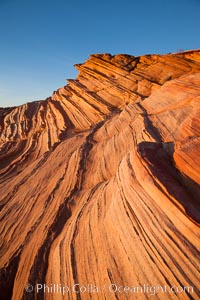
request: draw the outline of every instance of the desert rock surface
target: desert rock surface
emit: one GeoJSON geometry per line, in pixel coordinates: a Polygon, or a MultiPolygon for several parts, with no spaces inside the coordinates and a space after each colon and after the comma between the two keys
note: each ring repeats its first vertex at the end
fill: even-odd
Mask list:
{"type": "Polygon", "coordinates": [[[200,276],[199,271],[200,234],[199,230],[200,216],[200,120],[200,51],[194,50],[181,53],[164,55],[148,55],[137,57],[126,55],[94,54],[84,63],[75,66],[80,71],[76,80],[69,80],[67,85],[54,92],[50,98],[16,107],[0,109],[0,299],[67,299],[72,300],[85,299],[155,299],[199,299],[200,276]],[[153,297],[149,293],[113,292],[108,289],[112,285],[127,287],[147,285],[151,286],[184,287],[193,286],[193,292],[172,293],[159,291],[153,297]],[[76,290],[65,293],[36,291],[36,285],[44,283],[48,286],[55,285],[72,287],[77,283],[76,290]],[[98,292],[92,291],[83,292],[79,291],[80,286],[88,287],[88,283],[98,288],[98,292]],[[25,289],[28,283],[33,286],[33,291],[28,293],[25,289]]]}

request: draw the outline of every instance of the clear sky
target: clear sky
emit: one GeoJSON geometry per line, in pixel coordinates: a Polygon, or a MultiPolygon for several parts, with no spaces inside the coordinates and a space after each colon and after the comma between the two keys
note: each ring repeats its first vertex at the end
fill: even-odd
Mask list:
{"type": "Polygon", "coordinates": [[[54,90],[65,85],[65,78],[75,78],[77,73],[72,64],[84,62],[91,53],[109,53],[113,54],[124,53],[135,55],[175,52],[181,49],[186,50],[200,48],[200,0],[126,0],[120,1],[112,0],[6,0],[0,0],[0,106],[12,106],[35,100],[44,99],[51,95],[54,90]]]}

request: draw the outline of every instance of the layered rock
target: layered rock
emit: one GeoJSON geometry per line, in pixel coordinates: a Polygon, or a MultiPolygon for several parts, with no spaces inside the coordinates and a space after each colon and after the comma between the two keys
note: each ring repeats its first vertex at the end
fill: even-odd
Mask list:
{"type": "Polygon", "coordinates": [[[162,286],[193,287],[193,293],[187,290],[181,293],[164,292],[160,289],[156,295],[156,299],[199,299],[199,240],[200,204],[199,200],[200,164],[199,158],[200,138],[199,106],[200,92],[200,51],[190,51],[179,54],[135,56],[126,55],[94,54],[84,63],[75,67],[80,71],[77,79],[68,81],[67,85],[55,91],[50,98],[16,107],[0,109],[0,193],[1,197],[0,206],[1,211],[0,220],[1,244],[0,261],[0,299],[114,299],[145,299],[150,297],[150,293],[113,292],[108,289],[113,284],[120,286],[162,286]],[[53,284],[72,287],[78,283],[83,286],[92,285],[98,287],[98,292],[87,291],[86,293],[72,290],[64,295],[60,293],[37,292],[36,285],[44,283],[49,286],[53,284]],[[25,287],[29,283],[35,288],[31,293],[27,293],[25,287]]]}

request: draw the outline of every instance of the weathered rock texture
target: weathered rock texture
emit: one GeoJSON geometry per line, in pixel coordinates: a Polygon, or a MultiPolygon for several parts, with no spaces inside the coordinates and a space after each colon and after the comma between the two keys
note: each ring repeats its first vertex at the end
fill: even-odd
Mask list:
{"type": "Polygon", "coordinates": [[[39,101],[12,108],[1,108],[0,113],[0,235],[0,299],[110,299],[145,299],[151,297],[149,293],[111,292],[106,288],[113,283],[119,286],[137,286],[147,284],[151,286],[194,286],[194,293],[156,293],[155,299],[199,299],[199,255],[200,189],[200,120],[200,51],[189,51],[184,53],[164,55],[148,55],[140,57],[126,55],[94,54],[85,63],[75,66],[80,72],[76,80],[69,80],[67,85],[54,92],[52,96],[44,101],[39,101]],[[37,293],[35,288],[37,283],[55,284],[72,287],[77,283],[86,286],[90,284],[99,288],[98,293],[67,293],[63,296],[59,293],[37,293]],[[28,282],[35,287],[32,293],[26,293],[25,288],[28,282]]]}

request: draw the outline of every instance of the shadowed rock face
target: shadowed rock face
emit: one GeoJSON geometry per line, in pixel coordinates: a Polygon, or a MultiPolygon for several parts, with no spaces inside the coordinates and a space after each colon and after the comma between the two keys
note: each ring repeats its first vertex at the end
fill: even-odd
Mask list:
{"type": "Polygon", "coordinates": [[[199,299],[199,272],[200,172],[200,104],[200,51],[189,51],[180,54],[158,55],[148,55],[140,57],[126,55],[94,54],[85,63],[75,66],[80,72],[76,80],[69,80],[67,85],[54,92],[52,96],[44,101],[28,103],[18,107],[0,109],[0,235],[0,299],[145,299],[150,297],[150,293],[112,292],[107,288],[112,284],[119,286],[177,286],[194,287],[193,293],[187,292],[174,294],[158,292],[155,299],[199,299]],[[36,285],[45,283],[49,286],[54,284],[72,287],[77,283],[87,287],[89,283],[98,288],[98,292],[76,293],[72,291],[63,295],[58,292],[36,291],[36,285]],[[25,288],[29,282],[35,289],[30,293],[25,292],[25,288]]]}

